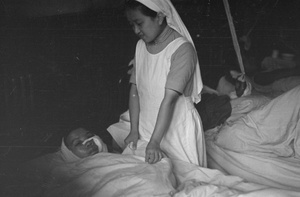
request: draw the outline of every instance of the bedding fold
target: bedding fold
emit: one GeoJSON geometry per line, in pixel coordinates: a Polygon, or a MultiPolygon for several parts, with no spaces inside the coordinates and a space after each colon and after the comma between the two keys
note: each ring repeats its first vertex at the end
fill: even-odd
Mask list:
{"type": "Polygon", "coordinates": [[[271,157],[289,157],[293,156],[299,158],[300,154],[300,138],[299,140],[300,124],[299,116],[300,108],[300,86],[299,86],[279,96],[257,109],[252,111],[233,122],[225,124],[220,128],[219,133],[215,138],[215,143],[219,146],[225,149],[241,153],[245,153],[257,155],[265,155],[271,157]]]}
{"type": "MultiPolygon", "coordinates": [[[[85,196],[94,197],[103,196],[111,197],[128,196],[136,197],[143,196],[148,197],[158,196],[162,197],[166,196],[181,197],[205,197],[209,196],[232,197],[240,197],[244,196],[255,197],[262,193],[266,196],[271,196],[278,193],[288,197],[299,196],[300,193],[295,191],[279,190],[265,185],[248,182],[239,177],[226,175],[220,171],[205,168],[179,160],[172,160],[165,158],[155,164],[149,164],[144,161],[144,157],[129,154],[125,155],[110,153],[100,153],[84,159],[72,162],[64,162],[59,156],[59,152],[36,159],[32,162],[37,165],[33,168],[39,167],[46,172],[37,171],[32,169],[33,165],[29,165],[28,172],[30,176],[37,172],[48,176],[42,181],[41,188],[41,192],[35,193],[31,190],[27,190],[28,193],[21,192],[22,196],[39,197],[55,197],[59,196],[66,197],[80,197],[85,196]],[[46,165],[52,161],[50,166],[46,165]],[[46,168],[40,165],[45,165],[46,168]]],[[[20,186],[17,191],[21,191],[20,186]]]]}

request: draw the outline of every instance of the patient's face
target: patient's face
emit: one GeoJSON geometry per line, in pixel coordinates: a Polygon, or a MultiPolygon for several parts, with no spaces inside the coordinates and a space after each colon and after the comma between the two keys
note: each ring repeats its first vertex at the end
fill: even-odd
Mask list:
{"type": "Polygon", "coordinates": [[[83,143],[85,140],[93,136],[94,136],[94,134],[82,128],[80,128],[71,132],[68,136],[66,140],[67,146],[74,154],[81,158],[84,158],[95,154],[99,152],[98,146],[95,144],[93,140],[91,140],[87,142],[84,144],[83,143]]]}

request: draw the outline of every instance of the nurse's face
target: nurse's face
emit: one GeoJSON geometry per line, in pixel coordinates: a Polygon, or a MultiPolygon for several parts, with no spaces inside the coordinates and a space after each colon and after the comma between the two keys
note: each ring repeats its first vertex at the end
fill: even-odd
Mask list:
{"type": "Polygon", "coordinates": [[[93,140],[91,140],[87,142],[84,144],[83,143],[85,140],[93,136],[94,136],[94,134],[84,129],[80,128],[73,131],[68,135],[66,142],[68,146],[69,149],[76,155],[80,158],[84,158],[95,154],[99,152],[98,146],[95,144],[93,140]]]}
{"type": "Polygon", "coordinates": [[[135,34],[139,36],[144,42],[149,43],[154,41],[162,31],[162,27],[158,16],[153,18],[153,17],[146,16],[142,14],[140,10],[136,9],[134,10],[127,10],[126,13],[127,20],[128,20],[133,29],[135,34]]]}

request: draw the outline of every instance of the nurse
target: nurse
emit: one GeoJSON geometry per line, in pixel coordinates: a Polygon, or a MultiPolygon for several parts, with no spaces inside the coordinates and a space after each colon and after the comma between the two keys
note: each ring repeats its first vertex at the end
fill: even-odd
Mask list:
{"type": "Polygon", "coordinates": [[[130,80],[131,85],[129,97],[130,127],[130,132],[125,141],[125,145],[131,145],[134,150],[136,148],[139,140],[147,142],[145,153],[145,161],[152,164],[160,161],[164,153],[170,158],[178,159],[204,167],[206,167],[206,154],[204,138],[201,120],[199,115],[193,104],[200,101],[199,94],[203,88],[200,72],[197,55],[193,42],[190,35],[173,5],[169,0],[127,0],[125,3],[125,14],[134,32],[140,39],[136,46],[133,71],[130,80]]]}

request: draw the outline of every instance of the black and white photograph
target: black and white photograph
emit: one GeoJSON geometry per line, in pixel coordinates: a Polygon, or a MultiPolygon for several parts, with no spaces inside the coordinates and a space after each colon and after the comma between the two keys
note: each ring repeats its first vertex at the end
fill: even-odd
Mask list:
{"type": "Polygon", "coordinates": [[[214,197],[300,197],[300,0],[0,0],[0,197],[214,197]]]}

